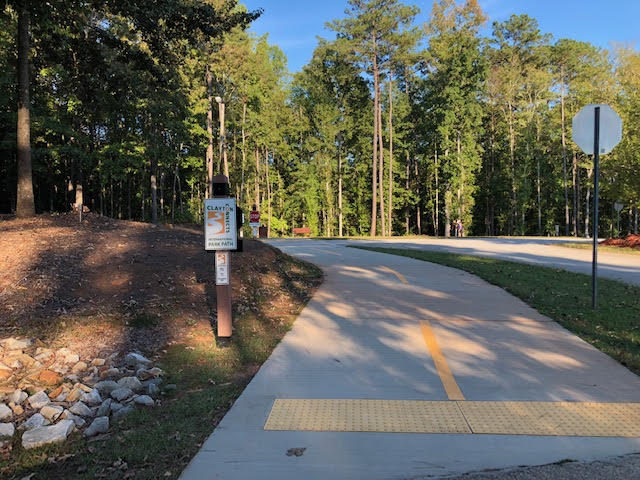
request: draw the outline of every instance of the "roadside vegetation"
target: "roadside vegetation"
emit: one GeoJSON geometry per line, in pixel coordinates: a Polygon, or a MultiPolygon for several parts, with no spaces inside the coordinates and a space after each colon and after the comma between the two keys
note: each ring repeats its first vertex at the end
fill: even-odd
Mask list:
{"type": "MultiPolygon", "coordinates": [[[[599,245],[598,250],[600,252],[604,252],[617,254],[636,255],[640,255],[640,250],[636,248],[601,245],[599,245]]],[[[560,243],[556,245],[563,247],[568,248],[588,250],[592,249],[592,243],[560,243]]]]}
{"type": "Polygon", "coordinates": [[[599,279],[598,309],[593,310],[591,306],[591,280],[589,276],[557,269],[495,259],[439,252],[386,248],[353,246],[362,249],[408,257],[443,265],[466,271],[506,290],[608,355],[615,359],[635,373],[640,374],[640,287],[602,278],[599,279]]]}

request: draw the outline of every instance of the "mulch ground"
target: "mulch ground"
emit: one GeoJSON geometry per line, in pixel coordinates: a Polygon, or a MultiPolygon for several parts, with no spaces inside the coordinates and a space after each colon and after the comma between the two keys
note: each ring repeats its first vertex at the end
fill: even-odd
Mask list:
{"type": "MultiPolygon", "coordinates": [[[[81,225],[76,216],[70,215],[40,215],[32,219],[0,219],[0,338],[12,336],[35,337],[48,346],[65,346],[89,357],[105,351],[154,351],[167,344],[183,341],[194,331],[215,331],[216,307],[213,255],[204,251],[202,233],[200,227],[169,227],[117,220],[88,213],[81,225]]],[[[281,253],[269,246],[253,240],[245,240],[243,253],[232,253],[232,286],[235,313],[242,313],[252,309],[253,300],[263,289],[278,288],[282,281],[274,277],[273,264],[281,253]]],[[[286,312],[288,297],[283,293],[273,307],[286,312]]]]}
{"type": "Polygon", "coordinates": [[[601,245],[613,246],[627,248],[640,249],[640,235],[636,234],[632,234],[622,238],[611,238],[601,242],[601,245]]]}

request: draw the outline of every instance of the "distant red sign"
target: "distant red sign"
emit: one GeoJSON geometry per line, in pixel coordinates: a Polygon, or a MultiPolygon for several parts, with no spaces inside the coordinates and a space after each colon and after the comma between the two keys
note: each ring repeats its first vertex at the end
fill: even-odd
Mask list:
{"type": "Polygon", "coordinates": [[[260,212],[258,211],[251,211],[249,217],[250,223],[259,223],[260,221],[260,212]]]}

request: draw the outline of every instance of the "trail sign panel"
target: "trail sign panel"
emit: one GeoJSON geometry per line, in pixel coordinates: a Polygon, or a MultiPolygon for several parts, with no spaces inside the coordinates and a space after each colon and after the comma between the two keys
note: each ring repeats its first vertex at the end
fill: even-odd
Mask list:
{"type": "Polygon", "coordinates": [[[235,250],[237,246],[236,204],[235,198],[214,198],[205,200],[205,250],[235,250]]]}
{"type": "Polygon", "coordinates": [[[230,281],[230,273],[229,269],[230,251],[216,251],[215,256],[216,285],[229,285],[230,281]]]}
{"type": "Polygon", "coordinates": [[[572,137],[574,141],[581,149],[585,154],[594,154],[595,108],[600,106],[599,150],[598,154],[607,154],[620,142],[622,135],[622,120],[618,115],[609,105],[603,104],[590,104],[582,108],[574,117],[572,123],[572,137]]]}
{"type": "Polygon", "coordinates": [[[255,226],[256,227],[260,225],[260,212],[254,210],[250,212],[249,223],[249,225],[253,227],[255,226]]]}

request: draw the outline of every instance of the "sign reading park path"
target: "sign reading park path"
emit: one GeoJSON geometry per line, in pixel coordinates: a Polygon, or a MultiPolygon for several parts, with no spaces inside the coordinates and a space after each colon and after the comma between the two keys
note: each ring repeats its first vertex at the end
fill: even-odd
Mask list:
{"type": "Polygon", "coordinates": [[[235,198],[214,198],[205,200],[205,209],[204,213],[205,221],[205,250],[235,250],[237,246],[236,203],[235,198]]]}

